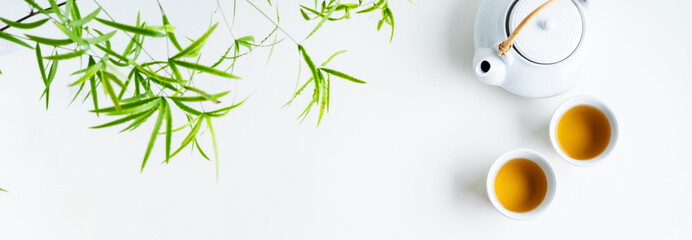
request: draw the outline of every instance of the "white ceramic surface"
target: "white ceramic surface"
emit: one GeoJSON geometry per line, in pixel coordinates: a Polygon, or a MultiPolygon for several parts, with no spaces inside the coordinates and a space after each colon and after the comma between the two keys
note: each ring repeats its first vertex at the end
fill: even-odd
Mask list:
{"type": "Polygon", "coordinates": [[[560,1],[537,15],[523,30],[515,41],[512,49],[503,56],[497,56],[498,45],[507,38],[516,25],[535,8],[546,1],[542,0],[526,0],[519,2],[512,0],[485,0],[481,4],[477,12],[474,29],[474,39],[475,53],[472,64],[476,76],[483,82],[490,85],[499,86],[517,95],[527,97],[548,97],[558,95],[567,91],[575,86],[579,79],[574,75],[583,62],[586,49],[587,24],[586,5],[584,0],[568,0],[560,1]]]}
{"type": "Polygon", "coordinates": [[[549,207],[554,198],[556,193],[557,180],[552,166],[545,156],[533,150],[524,148],[520,148],[509,151],[505,153],[495,160],[488,173],[486,183],[486,188],[488,196],[493,206],[503,215],[516,220],[528,220],[537,217],[549,207]],[[525,212],[516,212],[508,210],[500,203],[494,190],[496,176],[501,167],[510,160],[517,158],[523,158],[528,159],[538,164],[546,175],[547,185],[547,190],[546,195],[541,204],[531,211],[525,212]]]}
{"type": "Polygon", "coordinates": [[[592,96],[582,95],[570,98],[561,103],[554,112],[551,118],[549,128],[550,139],[552,147],[560,157],[571,164],[582,167],[593,166],[603,161],[612,151],[616,144],[619,134],[619,128],[617,120],[612,110],[601,100],[592,96]],[[569,157],[561,148],[557,140],[557,126],[559,121],[568,110],[578,105],[587,105],[595,107],[605,114],[610,124],[611,132],[611,137],[607,148],[600,154],[594,158],[587,160],[579,160],[569,157]]]}

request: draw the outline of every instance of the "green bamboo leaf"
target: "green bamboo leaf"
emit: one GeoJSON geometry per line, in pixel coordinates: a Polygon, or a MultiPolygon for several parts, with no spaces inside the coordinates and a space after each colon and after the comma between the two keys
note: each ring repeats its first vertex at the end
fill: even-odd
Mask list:
{"type": "Polygon", "coordinates": [[[47,81],[47,76],[45,72],[45,66],[44,68],[43,58],[39,44],[37,43],[35,50],[36,54],[36,56],[42,79],[44,83],[44,85],[47,81]]]}
{"type": "Polygon", "coordinates": [[[175,59],[185,57],[197,51],[202,47],[209,36],[214,30],[218,25],[218,23],[212,26],[209,30],[198,39],[196,40],[192,43],[186,48],[182,50],[177,54],[170,58],[175,59]]]}
{"type": "Polygon", "coordinates": [[[58,29],[66,35],[70,39],[75,42],[79,44],[84,44],[84,40],[79,36],[74,33],[60,23],[56,22],[53,23],[58,27],[58,29]]]}
{"type": "Polygon", "coordinates": [[[365,84],[366,82],[351,76],[346,74],[332,69],[326,68],[319,68],[323,71],[331,75],[344,79],[351,81],[356,83],[365,84]]]}
{"type": "Polygon", "coordinates": [[[70,39],[52,39],[44,38],[27,34],[24,35],[30,40],[41,44],[53,46],[61,46],[68,45],[74,43],[74,41],[70,39]]]}
{"type": "MultiPolygon", "coordinates": [[[[97,112],[96,111],[97,118],[99,115],[98,109],[99,111],[98,102],[97,92],[96,85],[96,80],[95,76],[91,75],[93,76],[89,77],[90,83],[91,92],[92,100],[94,108],[97,112]]],[[[89,59],[89,66],[91,67],[96,65],[96,63],[93,58],[93,57],[90,56],[89,59]]]]}
{"type": "Polygon", "coordinates": [[[170,107],[166,101],[164,99],[163,103],[164,102],[166,113],[166,144],[165,148],[166,156],[166,164],[170,160],[171,154],[172,131],[172,116],[170,107]]]}
{"type": "MultiPolygon", "coordinates": [[[[72,104],[79,96],[84,88],[84,87],[86,84],[86,82],[83,82],[80,86],[76,94],[75,93],[73,98],[68,105],[68,106],[72,104]]],[[[85,96],[84,100],[85,102],[87,97],[88,99],[88,97],[90,93],[87,93],[86,97],[85,96]]]]}
{"type": "Polygon", "coordinates": [[[113,56],[126,63],[130,63],[130,59],[127,58],[115,52],[109,48],[101,46],[102,45],[96,44],[95,45],[96,47],[112,56],[113,56]]]}
{"type": "Polygon", "coordinates": [[[228,91],[208,96],[197,96],[177,97],[168,97],[171,99],[182,102],[198,102],[216,99],[221,98],[231,92],[229,91],[228,91]]]}
{"type": "MultiPolygon", "coordinates": [[[[174,33],[172,32],[166,32],[166,34],[169,39],[175,48],[179,50],[177,51],[182,51],[182,49],[176,38],[174,33]]],[[[164,26],[170,25],[170,23],[168,20],[166,15],[164,13],[162,16],[164,26]]],[[[162,7],[161,10],[163,11],[162,7]]]]}
{"type": "Polygon", "coordinates": [[[202,115],[202,112],[201,112],[186,105],[179,101],[172,99],[171,99],[174,103],[176,105],[182,110],[189,113],[197,116],[202,115]]]}
{"type": "Polygon", "coordinates": [[[314,63],[311,59],[302,45],[298,45],[299,51],[302,55],[311,72],[315,85],[316,88],[320,86],[318,77],[318,69],[316,68],[314,63]]]}
{"type": "Polygon", "coordinates": [[[7,190],[0,188],[0,191],[7,192],[9,192],[7,190]]]}
{"type": "MultiPolygon", "coordinates": [[[[119,87],[123,88],[124,86],[123,82],[114,74],[110,72],[103,71],[104,76],[109,78],[109,80],[111,80],[115,82],[119,87]]],[[[116,69],[112,69],[110,70],[114,70],[116,69]]],[[[111,68],[110,66],[107,67],[111,68]]]]}
{"type": "Polygon", "coordinates": [[[385,7],[383,11],[387,12],[386,13],[387,18],[385,19],[388,19],[388,23],[391,25],[391,29],[390,42],[392,41],[394,33],[394,21],[393,14],[390,8],[385,3],[385,7]]]}
{"type": "Polygon", "coordinates": [[[129,115],[125,117],[100,125],[96,126],[89,127],[93,129],[97,129],[104,128],[114,126],[128,122],[139,118],[150,112],[146,112],[136,113],[138,114],[129,115]]]}
{"type": "Polygon", "coordinates": [[[184,86],[184,89],[200,94],[203,97],[212,102],[216,103],[220,103],[217,98],[216,98],[210,94],[202,90],[192,87],[188,86],[184,86]]]}
{"type": "Polygon", "coordinates": [[[37,22],[26,23],[16,22],[3,18],[0,17],[0,20],[9,26],[14,28],[25,29],[31,29],[36,28],[44,24],[49,20],[48,18],[36,21],[37,22]]]}
{"type": "Polygon", "coordinates": [[[307,40],[311,36],[316,32],[333,13],[336,9],[338,5],[339,2],[337,0],[336,4],[329,8],[328,12],[322,17],[322,19],[311,32],[305,39],[307,40]]]}
{"type": "Polygon", "coordinates": [[[53,10],[47,10],[49,11],[44,10],[44,8],[37,4],[35,1],[31,0],[25,0],[32,8],[38,10],[39,12],[44,14],[47,15],[53,12],[53,10]]]}
{"type": "Polygon", "coordinates": [[[170,58],[168,61],[168,65],[171,69],[176,80],[180,81],[184,80],[182,78],[182,76],[179,70],[170,58]]]}
{"type": "Polygon", "coordinates": [[[97,75],[102,83],[103,83],[103,87],[106,92],[106,93],[111,99],[113,104],[116,109],[116,110],[120,111],[120,105],[118,100],[110,81],[109,77],[106,76],[103,71],[100,71],[97,75]]]}
{"type": "Polygon", "coordinates": [[[150,110],[143,112],[146,113],[134,121],[128,126],[120,131],[120,133],[127,131],[133,131],[136,129],[149,119],[153,114],[155,112],[159,109],[157,108],[159,107],[155,106],[150,110]]]}
{"type": "Polygon", "coordinates": [[[216,173],[216,178],[218,182],[219,176],[219,161],[218,146],[215,133],[213,128],[211,120],[209,117],[205,117],[208,128],[211,135],[214,152],[215,157],[216,173]]]}
{"type": "Polygon", "coordinates": [[[210,159],[201,148],[198,142],[198,141],[194,140],[196,141],[193,141],[193,142],[195,145],[198,151],[206,160],[210,161],[210,159]]]}
{"type": "Polygon", "coordinates": [[[141,169],[141,173],[142,172],[145,166],[150,155],[156,139],[158,134],[159,130],[161,127],[165,113],[165,104],[161,103],[159,109],[159,114],[153,130],[150,138],[144,158],[141,169]]]}
{"type": "Polygon", "coordinates": [[[93,38],[89,38],[83,39],[87,42],[91,44],[95,44],[109,40],[110,38],[114,36],[117,31],[112,31],[112,32],[93,38]]]}
{"type": "Polygon", "coordinates": [[[205,115],[207,115],[211,117],[222,117],[229,113],[230,111],[231,110],[242,105],[243,103],[247,101],[248,98],[247,98],[242,101],[236,104],[210,112],[206,112],[205,115]]]}
{"type": "Polygon", "coordinates": [[[194,126],[190,132],[185,138],[182,142],[180,147],[175,151],[173,152],[171,156],[174,156],[178,153],[184,148],[193,140],[196,138],[196,134],[197,134],[201,126],[202,120],[205,118],[201,117],[197,120],[197,122],[194,126]]]}
{"type": "Polygon", "coordinates": [[[100,7],[99,7],[91,13],[83,18],[80,19],[72,22],[68,24],[68,26],[73,27],[78,27],[82,26],[87,23],[91,21],[100,13],[101,9],[100,7]]]}
{"type": "Polygon", "coordinates": [[[58,65],[58,61],[53,61],[51,65],[50,70],[45,83],[44,81],[45,86],[45,90],[44,90],[46,102],[46,108],[47,110],[49,106],[50,92],[50,85],[56,74],[58,65]]]}
{"type": "Polygon", "coordinates": [[[216,75],[223,77],[234,79],[240,79],[240,77],[234,75],[223,71],[219,70],[206,66],[201,65],[194,63],[176,60],[171,60],[174,64],[183,67],[190,69],[208,73],[216,75]]]}
{"type": "Polygon", "coordinates": [[[44,56],[45,59],[52,60],[60,60],[69,59],[81,56],[87,52],[87,49],[81,49],[79,50],[63,54],[54,55],[50,56],[44,56]]]}
{"type": "Polygon", "coordinates": [[[28,48],[33,49],[33,47],[26,43],[22,41],[11,35],[4,32],[0,32],[0,38],[7,40],[28,48]]]}
{"type": "Polygon", "coordinates": [[[167,25],[164,25],[160,26],[149,26],[145,28],[158,31],[170,32],[173,32],[175,30],[175,26],[167,25]]]}
{"type": "Polygon", "coordinates": [[[58,17],[61,21],[65,21],[65,17],[62,12],[59,8],[59,7],[55,1],[56,0],[48,0],[48,1],[51,6],[51,8],[53,11],[58,17]]]}
{"type": "Polygon", "coordinates": [[[109,115],[124,115],[133,114],[141,112],[150,111],[156,108],[160,103],[161,99],[157,97],[149,96],[147,97],[149,97],[156,100],[141,105],[129,108],[122,108],[121,106],[121,110],[118,110],[111,112],[106,113],[109,115]]]}
{"type": "Polygon", "coordinates": [[[98,63],[91,65],[86,69],[84,75],[78,79],[78,80],[68,86],[75,86],[81,83],[94,76],[102,66],[102,62],[98,62],[98,63]]]}
{"type": "Polygon", "coordinates": [[[72,7],[72,11],[69,12],[71,13],[73,22],[76,21],[81,20],[81,13],[77,5],[77,4],[74,3],[74,0],[68,0],[68,2],[72,7]]]}
{"type": "Polygon", "coordinates": [[[123,31],[128,32],[139,34],[146,36],[157,37],[164,37],[167,35],[158,31],[147,28],[139,27],[128,25],[123,24],[99,18],[95,18],[97,21],[103,24],[123,31]]]}
{"type": "MultiPolygon", "coordinates": [[[[160,98],[149,98],[145,99],[120,105],[120,109],[123,111],[134,109],[141,109],[142,106],[149,103],[154,102],[152,101],[156,100],[160,98]]],[[[90,112],[99,113],[117,113],[118,111],[119,110],[114,107],[111,107],[107,108],[103,108],[96,110],[90,110],[90,112]]],[[[138,111],[132,111],[135,112],[141,112],[141,111],[149,109],[145,106],[144,110],[138,111]]],[[[155,106],[159,103],[154,103],[155,106]]]]}
{"type": "Polygon", "coordinates": [[[245,37],[238,38],[236,41],[238,44],[246,47],[250,50],[252,50],[252,46],[254,45],[255,40],[254,36],[243,36],[245,37]]]}
{"type": "Polygon", "coordinates": [[[47,80],[45,83],[46,86],[49,86],[52,82],[55,77],[56,73],[57,73],[58,61],[53,61],[52,65],[51,66],[50,70],[47,76],[47,80]]]}
{"type": "Polygon", "coordinates": [[[322,67],[326,66],[333,58],[339,55],[348,52],[345,50],[341,50],[343,51],[339,51],[330,56],[327,60],[320,65],[322,67]]]}
{"type": "Polygon", "coordinates": [[[303,5],[300,5],[302,11],[303,9],[306,10],[307,10],[314,14],[318,16],[323,16],[323,14],[322,13],[311,8],[307,7],[303,5]]]}
{"type": "Polygon", "coordinates": [[[300,9],[301,14],[304,19],[308,21],[311,20],[311,19],[303,9],[300,9]]]}

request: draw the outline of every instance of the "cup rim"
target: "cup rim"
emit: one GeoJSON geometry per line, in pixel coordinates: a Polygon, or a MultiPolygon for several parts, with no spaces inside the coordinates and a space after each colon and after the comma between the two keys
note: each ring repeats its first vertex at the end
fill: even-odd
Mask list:
{"type": "Polygon", "coordinates": [[[557,178],[552,166],[546,157],[534,150],[525,148],[517,148],[504,153],[494,161],[488,172],[486,183],[486,188],[489,199],[496,210],[506,217],[517,220],[528,220],[536,217],[546,210],[553,200],[556,193],[557,178]],[[499,170],[506,163],[511,160],[518,158],[524,158],[532,161],[541,167],[545,175],[548,184],[547,185],[546,195],[542,202],[535,208],[527,212],[516,212],[508,210],[500,203],[494,190],[496,177],[499,170]]]}
{"type": "Polygon", "coordinates": [[[601,100],[595,97],[588,95],[581,95],[572,97],[562,102],[554,111],[550,121],[549,132],[551,144],[554,150],[562,159],[571,164],[580,167],[587,167],[594,166],[604,160],[610,153],[616,145],[619,133],[618,124],[616,117],[611,108],[601,100]],[[605,115],[609,122],[611,130],[611,136],[608,145],[604,151],[597,156],[593,158],[585,160],[580,160],[572,158],[565,153],[560,146],[557,139],[557,126],[559,121],[566,112],[574,107],[581,105],[588,105],[596,108],[605,115]]]}

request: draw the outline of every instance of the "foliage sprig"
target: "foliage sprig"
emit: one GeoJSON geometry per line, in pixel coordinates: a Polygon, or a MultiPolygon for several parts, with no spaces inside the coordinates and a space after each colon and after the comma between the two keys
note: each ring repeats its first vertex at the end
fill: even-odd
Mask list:
{"type": "MultiPolygon", "coordinates": [[[[195,87],[196,76],[200,74],[212,75],[226,79],[241,79],[234,72],[235,62],[260,47],[269,47],[269,61],[275,46],[285,39],[279,39],[280,32],[297,46],[300,59],[310,68],[310,77],[293,95],[287,105],[299,96],[309,84],[313,85],[312,99],[299,118],[304,120],[314,106],[319,108],[318,127],[325,112],[329,111],[330,88],[332,76],[361,84],[365,82],[348,74],[326,67],[334,57],[346,51],[338,51],[317,67],[301,42],[298,42],[281,27],[277,3],[267,2],[272,7],[276,7],[276,17],[272,18],[250,0],[244,0],[275,26],[271,32],[259,42],[251,35],[236,38],[232,30],[237,2],[233,1],[232,23],[228,22],[219,2],[217,3],[233,41],[221,57],[213,63],[201,63],[201,52],[206,42],[217,28],[218,23],[210,25],[206,32],[186,45],[179,42],[173,27],[159,2],[161,13],[161,25],[152,25],[142,20],[138,13],[135,24],[116,21],[95,1],[98,7],[84,16],[75,1],[69,0],[59,3],[54,0],[48,0],[49,6],[41,6],[33,0],[24,0],[32,9],[29,15],[16,21],[0,18],[7,26],[0,28],[0,39],[34,50],[44,88],[41,98],[45,98],[46,110],[50,104],[50,91],[61,61],[87,60],[86,66],[72,73],[74,79],[68,86],[79,88],[72,101],[81,96],[84,102],[91,98],[92,111],[97,117],[105,116],[118,118],[91,128],[97,129],[124,126],[121,132],[134,130],[152,119],[154,123],[142,161],[140,171],[145,168],[159,135],[165,137],[165,154],[162,162],[166,163],[188,146],[198,151],[205,159],[210,160],[197,140],[205,127],[211,136],[218,179],[219,153],[212,119],[226,116],[229,112],[245,103],[247,99],[211,110],[193,106],[207,102],[221,105],[220,99],[229,94],[228,90],[212,93],[195,87]],[[175,50],[164,59],[154,59],[143,46],[148,39],[162,39],[175,50]],[[58,38],[28,34],[16,34],[5,32],[10,28],[26,31],[49,26],[57,28],[64,36],[58,38]],[[114,49],[111,39],[118,34],[125,34],[129,42],[124,49],[114,49]],[[173,145],[173,134],[188,130],[178,146],[173,145]],[[185,115],[182,126],[174,127],[173,115],[185,115]],[[40,14],[45,18],[29,22],[25,21],[40,14]]],[[[377,30],[385,23],[392,27],[390,41],[394,32],[394,19],[387,0],[379,0],[365,4],[360,0],[356,3],[341,3],[337,0],[325,0],[311,8],[300,5],[300,13],[307,21],[319,19],[319,22],[303,41],[309,39],[328,21],[336,21],[350,18],[352,12],[359,14],[381,10],[382,18],[378,23],[377,30]]]]}

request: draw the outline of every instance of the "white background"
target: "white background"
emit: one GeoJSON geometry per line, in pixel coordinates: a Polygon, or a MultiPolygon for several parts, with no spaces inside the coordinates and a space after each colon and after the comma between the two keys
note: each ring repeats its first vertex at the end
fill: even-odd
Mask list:
{"type": "MultiPolygon", "coordinates": [[[[33,51],[22,49],[0,56],[0,165],[0,186],[11,192],[0,194],[0,239],[493,239],[692,238],[692,165],[691,63],[691,1],[592,1],[589,20],[591,54],[582,69],[580,86],[566,94],[546,99],[525,99],[479,82],[471,72],[473,19],[480,0],[417,0],[415,6],[403,0],[391,0],[397,26],[393,42],[389,43],[388,26],[376,32],[377,14],[355,16],[349,21],[327,23],[314,37],[303,43],[317,63],[336,51],[350,50],[329,65],[368,81],[365,86],[333,80],[331,112],[317,129],[314,111],[304,123],[295,120],[307,102],[308,94],[288,108],[281,108],[294,91],[298,65],[297,47],[287,39],[276,48],[269,64],[265,64],[269,49],[261,49],[239,60],[235,73],[243,77],[239,82],[201,75],[199,81],[208,89],[233,89],[237,101],[254,92],[247,104],[215,122],[221,154],[220,180],[216,182],[214,164],[187,150],[164,166],[162,141],[158,142],[144,173],[138,172],[153,123],[149,122],[136,131],[118,134],[119,129],[92,130],[87,128],[113,119],[87,114],[91,102],[68,104],[75,90],[65,86],[76,78],[68,76],[80,63],[63,64],[54,83],[49,112],[38,98],[43,89],[33,51]],[[532,148],[548,156],[558,176],[557,196],[549,209],[536,219],[522,222],[507,219],[492,208],[485,193],[485,176],[493,160],[503,152],[519,147],[532,148]],[[577,168],[560,159],[550,146],[547,132],[550,115],[562,100],[585,93],[605,100],[614,110],[621,126],[619,143],[607,160],[593,168],[577,168]]],[[[179,35],[196,38],[204,32],[210,21],[223,21],[214,1],[161,1],[179,35]]],[[[118,20],[133,23],[138,9],[151,24],[161,24],[155,1],[101,1],[105,9],[118,20]]],[[[244,1],[239,1],[234,34],[263,37],[273,26],[244,1]]],[[[297,40],[303,39],[317,22],[304,23],[298,12],[298,1],[280,1],[281,25],[297,40]]],[[[227,29],[221,24],[203,51],[205,64],[220,56],[232,41],[227,29]]],[[[1,16],[16,19],[29,11],[20,0],[12,0],[0,9],[1,16]]],[[[165,57],[164,40],[150,40],[145,46],[155,57],[165,57]]],[[[83,13],[95,9],[92,0],[79,0],[83,13]]],[[[200,139],[208,154],[212,152],[207,129],[200,139]]],[[[221,3],[229,19],[233,8],[231,0],[221,3]]],[[[274,15],[265,0],[255,2],[270,15],[274,15]]],[[[48,26],[42,35],[55,36],[56,30],[48,26]]],[[[119,33],[114,42],[125,42],[125,36],[119,33]]],[[[175,135],[174,144],[180,142],[185,134],[175,135]]],[[[177,114],[176,126],[182,124],[183,115],[177,114]]],[[[234,102],[232,96],[224,98],[224,103],[234,102]]],[[[303,65],[303,81],[308,73],[303,65]]]]}

